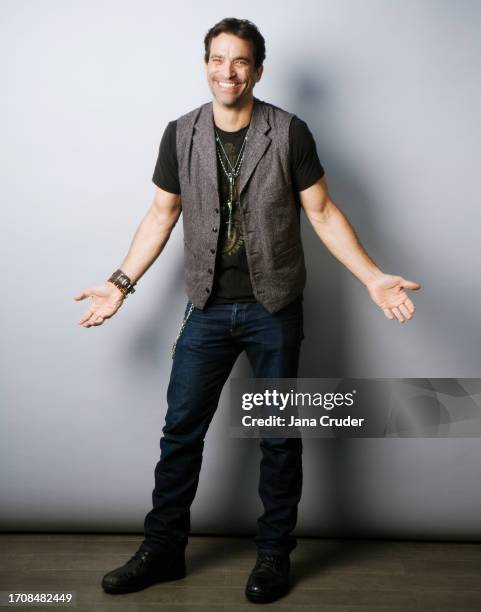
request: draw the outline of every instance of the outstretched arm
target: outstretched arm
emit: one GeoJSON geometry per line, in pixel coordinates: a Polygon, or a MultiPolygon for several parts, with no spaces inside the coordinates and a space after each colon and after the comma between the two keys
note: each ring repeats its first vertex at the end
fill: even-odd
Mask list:
{"type": "MultiPolygon", "coordinates": [[[[180,195],[167,192],[157,187],[151,207],[142,220],[134,236],[127,254],[120,266],[121,270],[129,277],[132,282],[136,282],[148,269],[161,253],[181,213],[181,199],[180,195]]],[[[78,324],[87,327],[101,325],[103,321],[114,315],[123,303],[125,298],[121,291],[112,283],[107,281],[100,285],[88,288],[76,295],[74,299],[79,301],[88,297],[92,298],[91,304],[80,320],[78,324]]]]}
{"type": "Polygon", "coordinates": [[[411,319],[415,311],[415,306],[404,290],[409,289],[416,290],[422,287],[419,283],[407,280],[402,277],[383,273],[363,248],[353,228],[347,219],[334,203],[329,196],[325,177],[321,177],[315,184],[299,193],[301,204],[316,233],[333,255],[361,281],[366,287],[372,300],[382,309],[386,317],[392,320],[395,316],[399,322],[411,319]]]}

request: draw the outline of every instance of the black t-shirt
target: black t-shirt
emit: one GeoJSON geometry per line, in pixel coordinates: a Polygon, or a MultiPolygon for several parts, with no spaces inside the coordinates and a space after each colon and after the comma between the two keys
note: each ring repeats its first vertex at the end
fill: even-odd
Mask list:
{"type": "MultiPolygon", "coordinates": [[[[250,277],[246,254],[239,206],[234,204],[229,205],[229,183],[217,155],[221,217],[213,287],[208,303],[255,302],[250,277]]],[[[314,139],[305,122],[294,115],[290,124],[289,133],[289,154],[294,191],[301,191],[308,188],[324,175],[324,170],[319,160],[314,139]]],[[[171,193],[180,194],[180,189],[176,148],[176,121],[170,121],[167,126],[162,137],[152,180],[160,188],[171,193]]],[[[233,167],[238,158],[248,126],[234,132],[227,132],[215,126],[224,150],[233,167]]],[[[229,170],[226,161],[223,157],[224,166],[229,170]]]]}

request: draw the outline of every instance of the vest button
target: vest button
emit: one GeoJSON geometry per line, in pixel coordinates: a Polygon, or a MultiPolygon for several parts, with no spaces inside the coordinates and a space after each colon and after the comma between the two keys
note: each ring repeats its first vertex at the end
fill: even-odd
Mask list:
{"type": "Polygon", "coordinates": [[[210,251],[213,255],[215,253],[215,249],[211,248],[210,251]]]}
{"type": "Polygon", "coordinates": [[[213,270],[210,268],[209,267],[208,272],[209,274],[213,274],[213,270]]]}
{"type": "Polygon", "coordinates": [[[214,210],[216,214],[219,213],[219,209],[217,208],[214,209],[214,210]]]}
{"type": "Polygon", "coordinates": [[[207,286],[205,289],[207,293],[210,293],[210,290],[207,286]]]}
{"type": "Polygon", "coordinates": [[[212,230],[213,232],[217,232],[217,228],[215,227],[213,227],[212,230]]]}

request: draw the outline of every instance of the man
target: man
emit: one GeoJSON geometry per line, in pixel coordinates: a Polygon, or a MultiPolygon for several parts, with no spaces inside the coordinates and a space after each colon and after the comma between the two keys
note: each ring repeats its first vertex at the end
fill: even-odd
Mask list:
{"type": "MultiPolygon", "coordinates": [[[[410,320],[416,308],[403,289],[419,289],[420,284],[383,273],[363,250],[352,227],[330,198],[313,138],[306,124],[292,114],[252,96],[254,87],[262,76],[265,46],[263,37],[252,22],[230,18],[217,23],[205,36],[205,70],[213,100],[169,123],[163,135],[153,178],[157,188],[153,204],[137,230],[126,259],[105,284],[81,292],[75,299],[93,298],[91,305],[79,323],[85,327],[100,325],[117,311],[138,280],[161,253],[182,210],[183,214],[186,285],[189,299],[173,351],[173,365],[167,394],[168,406],[161,442],[161,456],[155,470],[154,506],[145,518],[143,543],[127,564],[105,575],[101,586],[109,593],[128,593],[165,580],[185,577],[185,549],[190,528],[190,507],[196,492],[206,431],[215,411],[224,384],[239,354],[245,349],[255,377],[280,378],[297,377],[300,346],[303,338],[302,295],[305,284],[305,268],[299,220],[301,206],[325,246],[360,280],[388,319],[410,320]]],[[[262,603],[276,600],[288,592],[289,554],[297,543],[291,533],[295,526],[302,485],[301,438],[262,438],[259,491],[265,509],[257,524],[257,560],[247,582],[246,595],[251,602],[262,603]]]]}

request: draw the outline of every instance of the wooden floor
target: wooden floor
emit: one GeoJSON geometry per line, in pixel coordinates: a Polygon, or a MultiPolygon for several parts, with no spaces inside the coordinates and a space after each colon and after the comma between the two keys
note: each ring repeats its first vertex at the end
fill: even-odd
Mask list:
{"type": "MultiPolygon", "coordinates": [[[[148,610],[211,612],[223,610],[230,612],[260,608],[245,599],[244,590],[246,580],[255,560],[255,548],[251,538],[191,537],[187,551],[187,577],[179,581],[155,585],[139,592],[125,595],[110,595],[103,592],[100,583],[104,574],[121,565],[133,555],[142,540],[140,535],[58,534],[52,535],[0,534],[0,591],[75,591],[77,600],[73,612],[140,611],[148,610]]],[[[426,611],[481,612],[481,544],[389,541],[333,540],[300,538],[298,546],[292,554],[292,591],[280,601],[260,607],[284,611],[395,612],[426,611]]]]}

